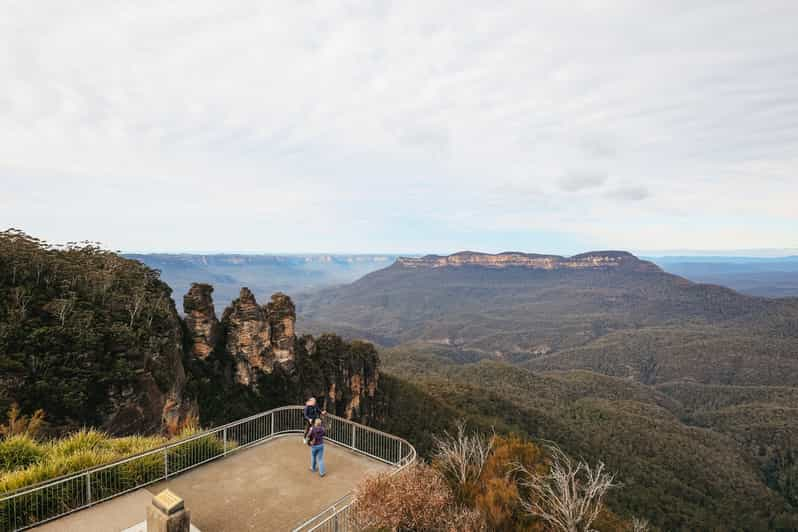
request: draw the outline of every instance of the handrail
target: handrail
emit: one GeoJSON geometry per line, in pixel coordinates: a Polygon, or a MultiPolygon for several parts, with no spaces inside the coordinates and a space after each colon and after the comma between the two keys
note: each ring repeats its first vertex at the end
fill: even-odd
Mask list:
{"type": "MultiPolygon", "coordinates": [[[[415,462],[417,457],[416,449],[405,439],[334,416],[327,417],[353,425],[352,445],[344,445],[359,453],[367,455],[380,460],[396,467],[391,473],[391,475],[398,473],[415,462]],[[377,446],[383,445],[383,449],[392,445],[386,442],[396,442],[399,446],[399,452],[393,455],[395,460],[387,460],[364,450],[360,446],[367,447],[375,445],[375,440],[377,446]],[[365,440],[356,438],[358,429],[368,432],[365,440]]],[[[351,530],[356,530],[351,521],[349,514],[353,504],[353,491],[336,501],[327,508],[294,528],[292,532],[315,532],[326,531],[345,532],[351,530]]],[[[327,425],[329,430],[333,423],[328,420],[327,425]]],[[[341,443],[333,437],[332,440],[337,443],[341,443]]]]}
{"type": "MultiPolygon", "coordinates": [[[[170,477],[211,461],[289,433],[300,433],[305,429],[301,406],[285,406],[257,414],[105,464],[93,467],[18,489],[0,496],[0,532],[23,530],[50,521],[170,477]]],[[[334,443],[400,468],[410,459],[415,461],[415,449],[405,440],[372,428],[332,415],[326,415],[327,439],[334,443]]]]}

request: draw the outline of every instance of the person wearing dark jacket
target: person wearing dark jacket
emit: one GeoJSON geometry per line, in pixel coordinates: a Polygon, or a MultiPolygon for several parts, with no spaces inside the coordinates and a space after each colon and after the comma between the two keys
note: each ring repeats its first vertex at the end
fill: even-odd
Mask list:
{"type": "Polygon", "coordinates": [[[324,442],[325,430],[319,417],[314,421],[314,425],[308,433],[308,438],[311,448],[311,471],[316,473],[317,467],[321,478],[325,476],[324,455],[324,442]]]}
{"type": "Polygon", "coordinates": [[[311,397],[306,402],[303,412],[303,416],[306,425],[303,437],[304,443],[307,443],[309,432],[313,426],[315,420],[320,418],[322,415],[326,414],[326,410],[321,410],[317,405],[315,397],[311,397]]]}

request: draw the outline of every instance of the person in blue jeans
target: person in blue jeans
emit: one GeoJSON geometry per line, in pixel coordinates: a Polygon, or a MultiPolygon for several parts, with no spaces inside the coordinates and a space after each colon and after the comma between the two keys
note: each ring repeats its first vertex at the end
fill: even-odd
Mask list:
{"type": "Polygon", "coordinates": [[[314,425],[311,429],[308,434],[309,445],[311,446],[311,471],[316,473],[317,467],[321,478],[325,476],[324,455],[324,444],[323,440],[325,435],[325,431],[321,419],[317,418],[314,422],[314,425]]]}

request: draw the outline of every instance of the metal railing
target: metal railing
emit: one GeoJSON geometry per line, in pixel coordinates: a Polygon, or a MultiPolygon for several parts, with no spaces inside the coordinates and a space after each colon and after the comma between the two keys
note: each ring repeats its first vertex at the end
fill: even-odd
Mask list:
{"type": "MultiPolygon", "coordinates": [[[[19,489],[0,496],[0,531],[7,532],[26,529],[86,508],[98,503],[168,478],[203,464],[288,433],[301,433],[304,428],[301,406],[287,406],[261,413],[116,461],[19,489]]],[[[326,421],[329,440],[386,463],[399,466],[406,462],[404,456],[410,454],[415,460],[415,450],[406,441],[329,414],[326,421]],[[388,439],[394,439],[398,443],[387,443],[388,439]]]]}
{"type": "MultiPolygon", "coordinates": [[[[328,415],[325,424],[327,438],[338,444],[375,459],[396,467],[391,474],[395,474],[415,462],[417,455],[414,447],[402,438],[334,416],[328,415]]],[[[323,511],[294,528],[292,532],[353,532],[359,529],[353,518],[353,494],[350,492],[323,511]]]]}

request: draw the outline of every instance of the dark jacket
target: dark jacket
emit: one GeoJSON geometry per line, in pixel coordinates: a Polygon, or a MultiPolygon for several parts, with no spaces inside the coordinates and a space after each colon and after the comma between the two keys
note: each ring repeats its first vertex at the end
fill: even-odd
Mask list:
{"type": "Polygon", "coordinates": [[[305,405],[303,415],[306,420],[311,422],[316,419],[321,417],[321,408],[317,405],[309,406],[311,405],[305,405]]]}
{"type": "Polygon", "coordinates": [[[312,446],[322,445],[325,434],[325,430],[322,426],[314,427],[308,432],[308,438],[312,446]]]}

